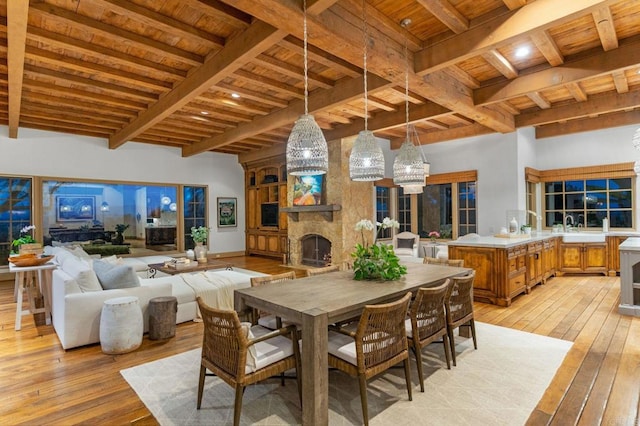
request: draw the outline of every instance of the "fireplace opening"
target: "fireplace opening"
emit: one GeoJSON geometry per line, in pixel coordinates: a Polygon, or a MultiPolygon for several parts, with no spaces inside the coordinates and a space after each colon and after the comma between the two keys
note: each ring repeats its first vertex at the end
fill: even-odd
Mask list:
{"type": "Polygon", "coordinates": [[[331,255],[331,243],[328,239],[316,234],[305,235],[301,240],[302,250],[302,256],[301,263],[305,265],[316,266],[324,266],[330,263],[331,255]]]}

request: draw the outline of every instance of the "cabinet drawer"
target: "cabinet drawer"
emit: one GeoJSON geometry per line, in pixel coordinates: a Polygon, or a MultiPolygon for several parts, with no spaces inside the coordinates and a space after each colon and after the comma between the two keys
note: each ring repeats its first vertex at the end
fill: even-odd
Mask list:
{"type": "Polygon", "coordinates": [[[512,277],[508,281],[508,295],[513,296],[522,292],[525,291],[526,286],[525,279],[525,274],[523,273],[512,277]]]}

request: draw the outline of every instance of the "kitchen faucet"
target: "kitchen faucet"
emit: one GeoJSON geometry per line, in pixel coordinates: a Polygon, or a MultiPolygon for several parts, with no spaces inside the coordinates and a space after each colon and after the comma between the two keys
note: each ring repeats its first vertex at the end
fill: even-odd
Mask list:
{"type": "Polygon", "coordinates": [[[569,232],[569,231],[574,224],[574,219],[572,215],[566,214],[565,214],[563,222],[564,226],[564,230],[565,232],[569,232]],[[570,218],[571,225],[566,224],[568,223],[570,218]]]}

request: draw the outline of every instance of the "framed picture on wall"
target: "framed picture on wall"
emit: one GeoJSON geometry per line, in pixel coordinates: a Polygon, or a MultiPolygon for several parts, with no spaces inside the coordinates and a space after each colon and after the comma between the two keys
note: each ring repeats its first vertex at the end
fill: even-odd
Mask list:
{"type": "Polygon", "coordinates": [[[60,222],[69,221],[92,221],[96,218],[95,213],[95,196],[56,196],[56,221],[60,222]]]}
{"type": "Polygon", "coordinates": [[[297,206],[314,205],[321,205],[325,203],[324,196],[324,175],[310,175],[306,176],[295,176],[293,191],[293,204],[297,206]]]}
{"type": "Polygon", "coordinates": [[[237,227],[237,198],[229,198],[217,197],[218,215],[218,227],[237,227]]]}

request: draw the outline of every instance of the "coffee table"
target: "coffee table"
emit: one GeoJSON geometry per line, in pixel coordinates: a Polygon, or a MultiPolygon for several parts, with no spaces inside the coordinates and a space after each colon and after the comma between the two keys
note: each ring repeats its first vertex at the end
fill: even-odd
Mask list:
{"type": "Polygon", "coordinates": [[[214,260],[209,260],[205,263],[193,262],[188,266],[177,268],[169,266],[165,266],[165,263],[148,264],[148,276],[153,279],[158,271],[171,275],[174,275],[187,272],[191,272],[204,271],[212,269],[220,269],[233,270],[233,265],[229,262],[214,260]]]}

